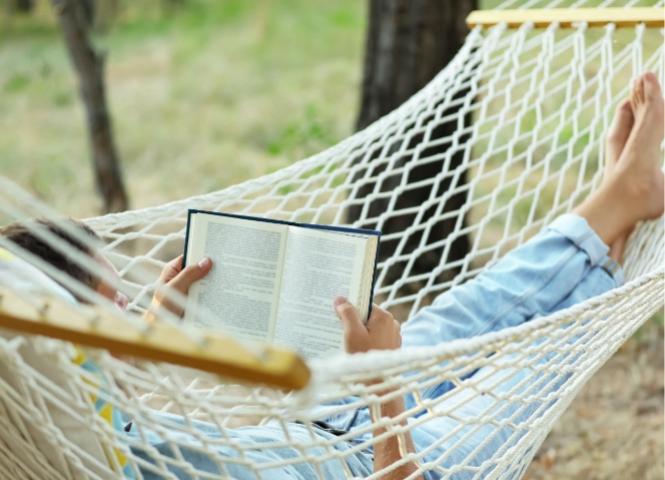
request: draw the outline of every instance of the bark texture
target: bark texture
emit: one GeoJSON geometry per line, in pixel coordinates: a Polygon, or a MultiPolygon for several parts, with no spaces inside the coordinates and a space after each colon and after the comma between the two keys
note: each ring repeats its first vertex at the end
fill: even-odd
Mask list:
{"type": "Polygon", "coordinates": [[[80,95],[85,107],[96,187],[102,198],[104,212],[112,212],[126,210],[129,205],[121,170],[119,157],[114,142],[112,124],[107,105],[104,77],[104,54],[95,50],[90,37],[92,21],[91,2],[76,0],[52,0],[71,61],[77,73],[80,87],[80,95]]]}
{"type": "MultiPolygon", "coordinates": [[[[477,7],[477,0],[369,0],[369,25],[367,33],[360,113],[357,122],[357,128],[361,129],[393,110],[426,85],[455,55],[463,43],[467,32],[465,19],[469,12],[477,7]]],[[[423,204],[433,192],[438,196],[452,188],[459,188],[466,184],[466,172],[456,176],[449,176],[432,185],[400,193],[396,203],[397,210],[423,204]]],[[[429,273],[438,265],[444,252],[443,247],[418,255],[413,269],[407,274],[429,273]]],[[[364,182],[358,191],[357,198],[362,198],[377,189],[382,192],[391,191],[399,184],[400,175],[389,176],[377,187],[376,182],[362,180],[363,170],[355,180],[364,182]]],[[[408,183],[435,177],[444,167],[442,159],[427,162],[412,169],[408,175],[408,183]]],[[[455,229],[460,216],[454,215],[435,224],[425,244],[445,238],[455,229]]],[[[387,220],[382,227],[383,235],[403,231],[415,224],[415,215],[395,215],[387,220]]],[[[448,262],[461,259],[469,252],[469,241],[467,235],[457,235],[447,255],[448,262]]],[[[460,129],[456,119],[433,127],[431,140],[448,136],[460,129]]],[[[444,212],[454,212],[465,203],[467,192],[463,190],[453,195],[445,203],[444,212]]],[[[427,148],[419,154],[420,159],[438,156],[453,147],[449,141],[427,148]]],[[[371,202],[367,217],[371,218],[387,210],[388,200],[379,199],[371,202]]],[[[422,230],[409,235],[404,253],[413,252],[422,239],[422,230]]],[[[392,257],[397,246],[397,241],[384,241],[381,246],[381,260],[392,257]]],[[[406,261],[391,266],[387,280],[392,281],[403,276],[406,261]]],[[[348,221],[355,221],[362,217],[362,206],[353,206],[348,211],[348,221]]],[[[463,160],[463,151],[453,152],[448,171],[452,171],[463,160]]],[[[422,142],[422,135],[415,135],[404,140],[408,150],[422,142]]],[[[409,154],[397,160],[397,165],[404,165],[414,160],[409,154]]],[[[405,145],[396,142],[389,151],[396,151],[405,145]]],[[[456,273],[454,269],[440,274],[447,278],[456,273]]],[[[464,125],[469,125],[472,119],[468,115],[462,118],[464,125]]],[[[364,227],[375,227],[377,222],[363,222],[364,227]]],[[[435,207],[426,212],[425,220],[434,212],[435,207]]],[[[458,140],[458,145],[466,140],[462,135],[458,140]]],[[[456,112],[447,110],[443,116],[456,112]]]]}
{"type": "Polygon", "coordinates": [[[11,14],[13,13],[28,14],[32,12],[34,8],[35,0],[10,0],[7,2],[9,13],[11,14]]]}

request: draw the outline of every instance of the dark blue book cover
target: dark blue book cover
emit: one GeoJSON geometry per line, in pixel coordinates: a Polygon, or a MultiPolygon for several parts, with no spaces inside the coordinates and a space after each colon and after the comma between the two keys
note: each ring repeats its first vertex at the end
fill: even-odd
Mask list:
{"type": "MultiPolygon", "coordinates": [[[[188,251],[192,253],[197,261],[204,252],[217,250],[216,255],[224,259],[229,270],[212,280],[205,288],[210,292],[210,285],[226,284],[213,294],[208,294],[207,301],[217,304],[218,296],[231,295],[235,288],[236,281],[244,283],[244,287],[239,287],[242,295],[242,288],[250,290],[254,288],[251,263],[253,259],[237,253],[253,244],[263,246],[261,238],[265,235],[282,238],[279,249],[279,260],[274,259],[278,280],[284,287],[270,287],[272,292],[278,292],[280,299],[274,308],[279,311],[279,315],[273,312],[269,325],[272,329],[272,337],[276,336],[276,330],[286,331],[283,318],[291,318],[289,312],[295,315],[294,325],[301,325],[304,332],[316,328],[316,312],[322,315],[322,297],[333,294],[337,287],[344,284],[344,274],[340,277],[335,277],[342,272],[351,272],[348,278],[354,280],[348,286],[356,297],[359,307],[363,308],[367,300],[367,319],[371,312],[376,273],[379,243],[381,232],[374,230],[355,228],[345,226],[313,224],[293,222],[240,214],[191,209],[188,211],[183,264],[187,264],[188,251]],[[234,220],[229,223],[212,219],[200,225],[207,231],[204,237],[196,237],[195,243],[191,245],[192,241],[193,218],[198,215],[230,218],[234,220]],[[302,230],[284,230],[276,229],[276,224],[300,229],[315,230],[321,233],[330,232],[331,236],[307,234],[302,230]],[[298,265],[305,265],[302,271],[304,276],[294,275],[294,270],[288,275],[281,270],[289,268],[299,271],[298,265]],[[251,226],[257,223],[274,225],[264,229],[251,226]],[[304,313],[302,305],[311,305],[307,302],[315,301],[311,309],[304,313]],[[243,243],[238,243],[236,232],[244,232],[243,243]],[[369,243],[359,240],[372,238],[377,239],[369,243]],[[304,325],[303,318],[310,316],[307,321],[310,325],[304,325]],[[230,232],[228,237],[221,233],[225,231],[230,232]],[[216,228],[217,232],[211,233],[212,226],[216,228]],[[355,236],[356,240],[348,239],[355,236]],[[351,255],[350,251],[358,252],[351,255]],[[362,259],[362,265],[357,262],[362,259]],[[245,220],[247,225],[243,226],[245,220]]],[[[213,310],[225,324],[233,330],[233,315],[226,311],[223,301],[221,307],[213,310]]],[[[262,323],[253,329],[248,328],[237,333],[241,336],[252,331],[261,332],[267,324],[262,323]]],[[[320,334],[325,335],[326,328],[334,328],[323,315],[320,334]]],[[[253,309],[255,302],[246,296],[242,300],[253,309]]],[[[265,306],[266,298],[261,296],[256,302],[265,306]]],[[[265,319],[265,314],[254,315],[265,319]]],[[[239,319],[235,326],[239,323],[246,327],[239,319]]],[[[253,316],[247,316],[248,323],[253,316]]],[[[332,305],[333,297],[330,302],[332,312],[332,305]]],[[[312,342],[316,342],[316,334],[312,342]]]]}

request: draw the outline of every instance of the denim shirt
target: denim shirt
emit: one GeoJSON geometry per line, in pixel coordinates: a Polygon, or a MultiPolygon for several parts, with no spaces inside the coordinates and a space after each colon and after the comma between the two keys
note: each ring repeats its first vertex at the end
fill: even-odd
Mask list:
{"type": "MultiPolygon", "coordinates": [[[[581,217],[569,213],[560,217],[531,240],[512,251],[473,279],[442,294],[429,306],[422,309],[402,327],[403,347],[430,346],[457,339],[468,338],[519,325],[534,318],[547,315],[603,293],[623,283],[623,275],[618,265],[607,256],[608,248],[581,217]]],[[[455,416],[434,417],[412,428],[410,432],[417,452],[426,452],[422,462],[431,466],[424,474],[429,479],[440,478],[444,472],[453,479],[483,478],[497,467],[492,458],[506,450],[529,431],[523,422],[537,417],[540,408],[551,406],[540,400],[525,404],[507,402],[497,405],[496,397],[504,393],[552,392],[561,387],[567,377],[553,382],[545,376],[529,383],[532,373],[529,369],[503,368],[498,373],[486,367],[468,374],[479,379],[479,386],[493,395],[479,395],[469,388],[450,393],[455,387],[448,381],[419,392],[424,399],[449,395],[435,407],[445,412],[454,407],[455,416]],[[492,412],[494,422],[464,422],[465,418],[476,418],[484,412],[492,412]]],[[[316,466],[306,463],[293,464],[277,469],[259,470],[260,479],[311,479],[320,474],[325,478],[345,478],[347,472],[362,479],[372,473],[373,459],[371,448],[344,456],[345,468],[337,458],[316,466]]],[[[285,440],[282,425],[269,424],[229,429],[222,434],[252,448],[244,453],[245,459],[258,464],[302,456],[302,452],[290,446],[260,450],[261,443],[285,440]]],[[[258,475],[238,461],[238,452],[229,447],[216,447],[216,456],[199,449],[201,441],[185,433],[177,435],[179,445],[192,445],[191,449],[180,447],[183,458],[197,469],[220,474],[228,472],[234,479],[255,479],[258,475]],[[217,467],[223,462],[225,471],[217,467]]],[[[348,431],[371,423],[369,411],[366,407],[325,419],[332,429],[348,431]]],[[[148,437],[152,447],[167,457],[175,455],[168,443],[153,432],[148,437]]],[[[311,434],[305,426],[295,423],[288,426],[289,436],[306,444],[311,434]]],[[[214,439],[222,436],[217,427],[197,421],[196,427],[207,438],[214,439]]],[[[131,447],[134,453],[150,462],[155,461],[144,447],[131,447]]],[[[179,479],[192,479],[183,468],[173,466],[171,470],[179,479]]],[[[182,424],[184,419],[173,415],[159,414],[163,420],[182,424]]],[[[325,439],[335,434],[318,427],[315,434],[325,439]]],[[[342,451],[352,447],[352,443],[336,442],[336,448],[342,451]]],[[[162,478],[146,469],[141,471],[147,479],[162,478]]],[[[324,452],[313,447],[305,453],[318,456],[324,452]]],[[[502,476],[519,476],[522,471],[512,471],[502,476]]],[[[414,399],[407,395],[406,406],[413,406],[414,399]]],[[[511,362],[508,354],[500,361],[511,362]]],[[[353,397],[340,402],[352,402],[353,397]]]]}

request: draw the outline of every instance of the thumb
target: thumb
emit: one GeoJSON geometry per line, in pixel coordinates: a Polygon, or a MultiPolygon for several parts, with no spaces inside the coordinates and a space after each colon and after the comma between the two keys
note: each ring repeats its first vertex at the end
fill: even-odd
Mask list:
{"type": "Polygon", "coordinates": [[[183,267],[182,262],[183,256],[182,254],[168,262],[164,267],[160,275],[160,279],[162,283],[167,283],[180,273],[183,267]]]}
{"type": "Polygon", "coordinates": [[[169,287],[186,294],[193,283],[204,277],[210,270],[212,266],[212,261],[206,257],[197,263],[189,265],[180,271],[168,284],[169,287]]]}
{"type": "Polygon", "coordinates": [[[336,297],[334,303],[336,312],[343,324],[344,328],[346,334],[362,331],[366,333],[366,329],[362,323],[355,307],[344,297],[336,297]]]}

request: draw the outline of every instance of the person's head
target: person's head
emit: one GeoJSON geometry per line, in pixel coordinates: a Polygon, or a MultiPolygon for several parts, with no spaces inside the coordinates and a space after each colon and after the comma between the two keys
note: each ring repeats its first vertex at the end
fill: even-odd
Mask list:
{"type": "MultiPolygon", "coordinates": [[[[89,227],[83,223],[72,219],[52,220],[39,219],[26,222],[18,222],[0,228],[0,235],[27,251],[35,255],[62,272],[105,297],[115,302],[119,307],[124,309],[127,304],[127,298],[114,287],[93,273],[88,269],[84,268],[59,249],[55,248],[35,234],[35,229],[42,228],[63,240],[70,246],[85,254],[112,275],[118,275],[111,263],[97,251],[79,240],[79,236],[95,241],[99,241],[97,234],[89,227]],[[69,230],[75,230],[79,235],[70,235],[69,230]]],[[[76,293],[72,292],[77,299],[82,300],[76,293]]]]}

